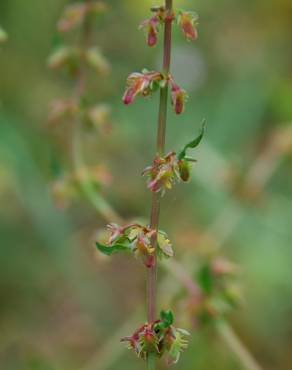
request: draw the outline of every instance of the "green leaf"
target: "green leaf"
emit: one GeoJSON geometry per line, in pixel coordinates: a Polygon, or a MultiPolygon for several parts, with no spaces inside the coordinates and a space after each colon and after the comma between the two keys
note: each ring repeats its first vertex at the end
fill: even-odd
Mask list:
{"type": "Polygon", "coordinates": [[[202,122],[202,125],[200,133],[195,139],[185,145],[185,147],[179,152],[178,156],[178,160],[181,160],[185,158],[187,149],[189,149],[197,147],[200,143],[203,137],[205,132],[206,121],[205,118],[202,122]]]}
{"type": "Polygon", "coordinates": [[[172,312],[171,310],[163,311],[165,310],[161,311],[160,316],[161,320],[163,324],[164,328],[168,328],[169,327],[173,324],[174,320],[174,317],[172,312]]]}
{"type": "Polygon", "coordinates": [[[210,264],[205,264],[200,270],[198,274],[198,281],[202,289],[205,293],[210,294],[213,289],[214,285],[214,280],[211,269],[209,265],[210,264]]]}
{"type": "Polygon", "coordinates": [[[131,245],[129,244],[121,244],[117,243],[111,246],[107,245],[104,245],[100,243],[96,242],[96,246],[99,251],[104,254],[110,256],[113,254],[120,252],[129,251],[131,250],[131,245]]]}

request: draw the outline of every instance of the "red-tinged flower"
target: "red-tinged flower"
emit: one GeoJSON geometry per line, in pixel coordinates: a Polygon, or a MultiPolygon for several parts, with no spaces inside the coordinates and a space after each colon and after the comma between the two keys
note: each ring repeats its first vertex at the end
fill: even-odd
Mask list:
{"type": "Polygon", "coordinates": [[[150,353],[154,353],[160,357],[166,355],[167,362],[170,364],[176,363],[180,357],[180,353],[187,347],[187,341],[185,337],[190,334],[186,331],[173,326],[173,315],[171,311],[162,311],[160,314],[160,319],[143,325],[135,331],[133,335],[120,339],[124,342],[128,342],[128,348],[133,349],[139,357],[146,360],[150,353]]]}
{"type": "Polygon", "coordinates": [[[178,20],[178,25],[179,25],[187,40],[195,41],[196,40],[198,36],[197,27],[198,16],[196,13],[192,12],[186,12],[182,11],[179,13],[178,20]]]}
{"type": "Polygon", "coordinates": [[[127,105],[133,102],[137,95],[148,96],[155,89],[154,84],[160,82],[164,77],[158,72],[152,71],[148,72],[140,73],[135,72],[129,75],[127,79],[126,90],[123,97],[123,102],[127,105]]]}
{"type": "Polygon", "coordinates": [[[159,353],[158,347],[159,339],[154,329],[154,323],[146,323],[136,330],[132,336],[125,337],[120,340],[123,342],[128,342],[128,349],[132,349],[136,352],[137,356],[143,359],[146,359],[149,352],[154,352],[159,353]]]}
{"type": "Polygon", "coordinates": [[[129,349],[133,349],[140,358],[141,354],[142,351],[140,338],[144,331],[147,325],[145,324],[136,330],[132,336],[123,337],[121,340],[123,342],[128,342],[128,347],[129,349]]]}
{"type": "Polygon", "coordinates": [[[185,90],[179,87],[174,81],[175,80],[171,80],[171,89],[172,103],[174,110],[176,114],[180,114],[183,113],[185,105],[186,99],[187,101],[188,96],[185,90]]]}
{"type": "Polygon", "coordinates": [[[147,39],[147,45],[151,47],[156,45],[157,43],[157,34],[158,36],[160,22],[157,16],[156,15],[148,19],[147,19],[140,24],[139,29],[143,29],[146,31],[147,39]]]}

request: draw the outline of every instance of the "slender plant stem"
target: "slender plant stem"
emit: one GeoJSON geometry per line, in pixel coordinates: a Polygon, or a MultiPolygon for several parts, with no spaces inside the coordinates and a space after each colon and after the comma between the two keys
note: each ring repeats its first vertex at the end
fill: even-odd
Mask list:
{"type": "MultiPolygon", "coordinates": [[[[157,302],[157,253],[155,252],[153,267],[147,269],[147,314],[148,322],[152,322],[156,320],[157,302]]],[[[160,90],[160,100],[158,120],[157,137],[156,155],[163,156],[165,149],[165,140],[167,112],[168,84],[160,90]]],[[[172,17],[172,0],[165,0],[166,18],[164,28],[164,42],[163,65],[163,75],[168,76],[170,68],[171,48],[172,17]]],[[[156,230],[156,234],[152,237],[152,245],[156,250],[157,246],[157,235],[159,223],[160,207],[160,194],[153,193],[152,198],[152,203],[150,221],[150,227],[152,230],[156,230]]],[[[156,358],[153,356],[149,356],[147,360],[147,370],[155,370],[156,366],[156,358]]]]}

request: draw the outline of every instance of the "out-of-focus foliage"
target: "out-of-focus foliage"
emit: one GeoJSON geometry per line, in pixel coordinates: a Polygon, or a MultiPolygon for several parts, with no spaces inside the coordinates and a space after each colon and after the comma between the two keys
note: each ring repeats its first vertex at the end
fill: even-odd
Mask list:
{"type": "MultiPolygon", "coordinates": [[[[292,35],[291,31],[292,7],[290,0],[214,1],[209,0],[187,1],[177,0],[178,8],[192,8],[200,14],[197,43],[186,45],[180,30],[174,31],[173,75],[178,84],[188,90],[190,97],[183,116],[176,117],[170,108],[167,143],[168,150],[182,147],[192,139],[199,122],[205,117],[208,125],[205,137],[196,154],[197,163],[192,169],[194,180],[186,185],[178,185],[174,191],[163,196],[162,228],[166,229],[174,247],[177,258],[185,262],[186,269],[209,257],[220,247],[220,252],[240,265],[244,300],[239,310],[232,314],[231,321],[239,335],[265,369],[287,370],[291,368],[291,336],[292,288],[291,264],[292,174],[291,169],[292,129],[292,35]]],[[[137,369],[138,362],[118,344],[122,357],[116,350],[107,355],[107,350],[100,351],[107,340],[119,341],[116,331],[144,299],[144,275],[138,262],[118,255],[110,262],[96,254],[94,243],[96,230],[106,225],[90,204],[78,197],[65,212],[56,208],[50,195],[49,185],[61,167],[71,174],[71,149],[70,122],[54,131],[47,122],[50,102],[57,97],[70,97],[72,92],[70,79],[47,69],[46,60],[52,49],[60,44],[55,28],[66,1],[2,0],[0,4],[0,24],[10,37],[0,48],[0,241],[0,316],[0,367],[6,370],[99,369],[137,369]]],[[[98,31],[94,36],[112,65],[112,74],[91,86],[95,101],[108,101],[113,108],[113,129],[110,137],[103,137],[89,128],[82,135],[85,160],[92,169],[99,162],[110,168],[113,178],[112,185],[103,190],[103,194],[125,219],[147,218],[149,213],[149,194],[140,173],[153,159],[157,109],[157,95],[126,108],[121,101],[126,77],[133,70],[140,71],[142,65],[152,70],[160,69],[161,43],[151,49],[145,47],[145,34],[136,30],[155,1],[107,1],[110,11],[99,19],[98,31]]],[[[214,333],[212,326],[192,330],[191,342],[180,362],[182,370],[195,369],[234,370],[242,367],[214,333]]],[[[175,298],[177,326],[191,329],[184,302],[187,293],[181,290],[175,298]]],[[[177,284],[172,277],[160,295],[160,306],[167,306],[170,294],[177,284]]],[[[142,311],[130,332],[145,319],[142,311]]]]}

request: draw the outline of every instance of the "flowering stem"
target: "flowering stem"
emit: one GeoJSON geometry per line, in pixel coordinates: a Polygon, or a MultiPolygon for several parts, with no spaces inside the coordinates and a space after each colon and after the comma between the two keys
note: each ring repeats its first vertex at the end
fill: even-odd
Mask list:
{"type": "MultiPolygon", "coordinates": [[[[155,254],[153,266],[147,270],[147,312],[148,322],[153,322],[156,318],[157,283],[157,255],[155,254]]],[[[168,85],[160,89],[160,101],[158,121],[157,140],[156,154],[160,156],[164,155],[165,147],[165,137],[166,127],[167,109],[168,85]]],[[[164,30],[164,44],[163,67],[163,72],[166,76],[169,75],[171,51],[172,11],[172,0],[165,0],[165,8],[167,16],[165,21],[164,30]]],[[[160,200],[161,194],[153,193],[152,198],[152,202],[150,222],[150,228],[154,230],[158,231],[160,208],[160,200]]],[[[155,363],[156,361],[154,356],[149,356],[147,360],[147,366],[148,370],[155,370],[155,363]]],[[[157,244],[157,232],[152,239],[152,245],[156,250],[157,244]]]]}

